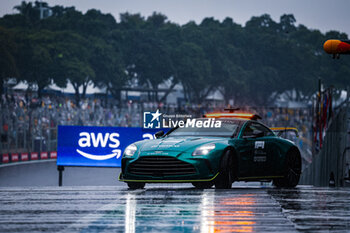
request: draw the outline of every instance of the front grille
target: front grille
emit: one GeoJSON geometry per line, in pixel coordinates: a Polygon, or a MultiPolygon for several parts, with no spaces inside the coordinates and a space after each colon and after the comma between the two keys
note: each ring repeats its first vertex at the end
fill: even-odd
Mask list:
{"type": "Polygon", "coordinates": [[[148,156],[146,157],[142,157],[128,166],[128,171],[133,174],[138,175],[145,175],[159,177],[167,176],[186,175],[195,174],[196,172],[194,166],[190,164],[177,159],[177,158],[166,156],[148,156]]]}

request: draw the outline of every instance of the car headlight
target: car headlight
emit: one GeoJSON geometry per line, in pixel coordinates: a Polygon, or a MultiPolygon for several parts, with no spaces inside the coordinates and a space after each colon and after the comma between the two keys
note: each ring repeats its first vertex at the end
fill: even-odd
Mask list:
{"type": "Polygon", "coordinates": [[[215,150],[215,144],[211,143],[210,144],[206,144],[201,146],[197,148],[196,149],[192,154],[194,156],[201,155],[205,155],[209,154],[209,152],[213,150],[214,148],[215,150]]]}
{"type": "Polygon", "coordinates": [[[123,157],[132,157],[135,153],[137,150],[137,146],[134,144],[129,145],[125,150],[124,149],[123,157]]]}

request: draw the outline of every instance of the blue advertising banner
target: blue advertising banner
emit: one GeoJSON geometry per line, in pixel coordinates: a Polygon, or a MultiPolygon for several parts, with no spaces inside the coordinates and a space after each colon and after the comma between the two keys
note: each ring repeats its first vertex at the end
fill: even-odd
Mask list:
{"type": "Polygon", "coordinates": [[[101,127],[79,126],[58,126],[57,158],[57,166],[82,166],[105,167],[121,167],[121,159],[124,149],[133,142],[146,139],[154,139],[154,134],[161,129],[149,129],[125,127],[101,127]]]}

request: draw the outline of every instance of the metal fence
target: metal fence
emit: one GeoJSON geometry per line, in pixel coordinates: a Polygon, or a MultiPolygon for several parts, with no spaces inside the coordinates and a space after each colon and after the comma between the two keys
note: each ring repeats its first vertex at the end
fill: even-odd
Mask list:
{"type": "Polygon", "coordinates": [[[332,119],[330,123],[328,128],[325,133],[323,146],[320,152],[314,155],[312,163],[304,170],[302,174],[300,184],[308,184],[318,186],[344,186],[344,177],[346,177],[346,170],[348,166],[346,166],[346,156],[348,152],[348,145],[349,143],[347,135],[348,123],[348,108],[349,107],[345,106],[338,111],[332,119]]]}

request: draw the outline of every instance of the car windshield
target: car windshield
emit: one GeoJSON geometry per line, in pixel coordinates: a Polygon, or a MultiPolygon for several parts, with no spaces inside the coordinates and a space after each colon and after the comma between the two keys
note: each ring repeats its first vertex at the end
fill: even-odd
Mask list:
{"type": "MultiPolygon", "coordinates": [[[[230,137],[235,134],[237,129],[238,129],[238,122],[237,122],[230,120],[223,120],[217,119],[214,121],[221,121],[221,123],[220,127],[213,127],[216,125],[209,125],[212,127],[196,127],[196,125],[187,127],[179,127],[174,129],[167,135],[168,137],[187,136],[209,136],[226,137],[230,137]]],[[[210,120],[208,119],[196,119],[196,121],[202,121],[204,126],[204,122],[210,120]]]]}

